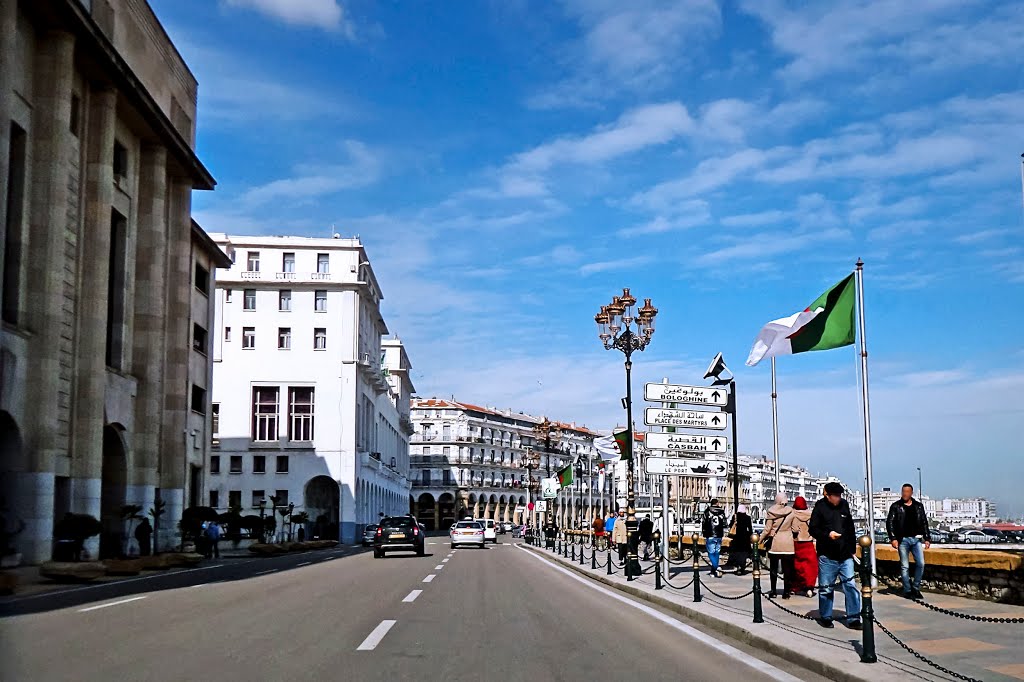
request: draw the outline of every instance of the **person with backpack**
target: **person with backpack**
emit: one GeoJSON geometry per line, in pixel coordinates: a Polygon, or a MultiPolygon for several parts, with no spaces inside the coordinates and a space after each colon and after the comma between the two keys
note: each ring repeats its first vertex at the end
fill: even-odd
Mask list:
{"type": "Polygon", "coordinates": [[[702,534],[705,540],[708,557],[712,567],[712,575],[720,579],[723,574],[719,569],[719,563],[723,537],[725,531],[726,517],[724,509],[718,505],[718,499],[712,499],[709,506],[705,509],[702,522],[702,534]]]}
{"type": "Polygon", "coordinates": [[[219,549],[219,543],[222,533],[221,527],[217,521],[211,521],[206,528],[205,535],[208,543],[207,548],[207,558],[220,558],[219,549]]]}

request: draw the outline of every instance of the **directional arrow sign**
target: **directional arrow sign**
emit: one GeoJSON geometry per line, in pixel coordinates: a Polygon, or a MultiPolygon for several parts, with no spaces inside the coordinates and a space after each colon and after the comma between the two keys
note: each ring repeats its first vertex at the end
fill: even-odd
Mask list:
{"type": "Polygon", "coordinates": [[[724,436],[708,436],[695,434],[650,432],[645,435],[645,444],[648,450],[664,450],[677,453],[693,453],[724,454],[728,452],[729,442],[724,436]]]}
{"type": "Polygon", "coordinates": [[[709,459],[703,460],[672,457],[647,457],[645,463],[646,473],[650,475],[678,475],[696,477],[724,477],[729,469],[726,461],[709,459]]]}
{"type": "Polygon", "coordinates": [[[725,406],[728,401],[728,390],[724,387],[715,386],[709,387],[682,385],[675,385],[655,383],[646,383],[644,395],[646,401],[721,406],[725,406]]]}
{"type": "Polygon", "coordinates": [[[645,423],[650,426],[668,426],[707,429],[725,429],[727,425],[727,412],[717,412],[660,408],[659,408],[646,408],[645,413],[645,423]]]}

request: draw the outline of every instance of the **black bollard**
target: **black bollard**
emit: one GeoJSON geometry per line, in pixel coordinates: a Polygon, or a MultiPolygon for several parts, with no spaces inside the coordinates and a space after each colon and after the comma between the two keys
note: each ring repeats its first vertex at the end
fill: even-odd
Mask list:
{"type": "Polygon", "coordinates": [[[861,612],[862,632],[862,644],[861,663],[877,663],[873,629],[872,580],[870,553],[872,541],[871,535],[864,535],[859,538],[859,543],[861,547],[861,576],[862,608],[861,612]]]}
{"type": "Polygon", "coordinates": [[[693,556],[693,577],[694,593],[693,602],[701,602],[702,600],[699,569],[699,555],[698,536],[694,533],[691,537],[693,556]]]}
{"type": "Polygon", "coordinates": [[[576,543],[574,542],[572,543],[571,552],[571,559],[574,563],[576,560],[576,543]]]}
{"type": "Polygon", "coordinates": [[[581,544],[580,550],[579,561],[579,565],[584,565],[585,551],[585,545],[581,544]]]}
{"type": "Polygon", "coordinates": [[[760,539],[758,534],[754,533],[750,538],[753,550],[753,591],[754,600],[753,623],[764,623],[762,608],[760,580],[760,569],[759,556],[758,552],[760,539]]]}
{"type": "Polygon", "coordinates": [[[662,562],[661,543],[661,531],[656,529],[653,534],[653,539],[655,546],[655,590],[663,590],[661,571],[662,562]]]}
{"type": "Polygon", "coordinates": [[[596,547],[596,543],[592,550],[591,560],[591,569],[596,571],[597,566],[596,559],[597,545],[596,547]]]}

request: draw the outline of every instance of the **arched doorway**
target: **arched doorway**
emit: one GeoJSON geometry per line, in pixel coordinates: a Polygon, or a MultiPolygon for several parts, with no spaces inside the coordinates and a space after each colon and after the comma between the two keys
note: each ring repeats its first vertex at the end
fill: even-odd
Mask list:
{"type": "Polygon", "coordinates": [[[497,514],[498,500],[497,496],[492,494],[489,500],[488,514],[486,518],[495,519],[497,518],[497,514]]]}
{"type": "Polygon", "coordinates": [[[304,508],[310,519],[309,526],[306,530],[307,537],[334,540],[340,539],[339,532],[340,510],[340,489],[337,481],[325,475],[312,477],[305,485],[303,502],[304,508]]]}
{"type": "Polygon", "coordinates": [[[445,493],[440,496],[438,501],[440,524],[440,529],[447,529],[454,524],[456,519],[455,500],[454,496],[450,493],[445,493]]]}
{"type": "Polygon", "coordinates": [[[438,529],[435,526],[435,501],[433,496],[427,492],[420,495],[417,504],[417,512],[415,515],[418,521],[424,526],[427,531],[433,531],[438,529]]]}
{"type": "Polygon", "coordinates": [[[127,454],[123,436],[123,429],[120,425],[108,424],[103,429],[100,519],[102,526],[99,549],[101,558],[118,557],[126,552],[124,545],[125,537],[124,521],[122,517],[122,508],[126,503],[127,469],[127,454]]]}

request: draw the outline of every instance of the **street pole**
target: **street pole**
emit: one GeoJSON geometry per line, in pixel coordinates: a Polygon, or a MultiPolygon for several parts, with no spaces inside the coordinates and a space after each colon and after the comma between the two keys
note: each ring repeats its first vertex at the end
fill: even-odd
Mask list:
{"type": "MultiPolygon", "coordinates": [[[[635,447],[632,418],[631,369],[632,365],[631,358],[632,350],[626,353],[625,367],[626,375],[627,445],[630,455],[627,465],[627,517],[626,521],[627,537],[627,566],[626,570],[627,580],[633,580],[634,571],[639,574],[639,563],[634,540],[637,534],[638,524],[635,507],[636,498],[635,463],[635,447]]],[[[632,333],[627,329],[623,336],[631,337],[632,333]]]]}
{"type": "Polygon", "coordinates": [[[782,492],[781,482],[779,444],[777,404],[776,373],[776,359],[773,355],[771,359],[771,386],[773,433],[774,456],[775,472],[776,494],[782,492]]]}
{"type": "MultiPolygon", "coordinates": [[[[856,266],[856,293],[859,328],[862,389],[862,401],[866,479],[867,515],[868,534],[873,537],[874,527],[873,482],[869,390],[868,371],[868,354],[866,340],[864,304],[863,269],[863,261],[858,259],[856,266]]],[[[877,575],[875,548],[873,542],[869,547],[870,564],[872,575],[877,575]]]]}
{"type": "Polygon", "coordinates": [[[733,514],[735,514],[739,504],[739,479],[738,456],[737,423],[737,406],[736,383],[734,378],[730,378],[729,384],[731,411],[732,444],[733,452],[733,493],[734,503],[733,514]]]}
{"type": "Polygon", "coordinates": [[[917,493],[919,498],[923,498],[922,470],[921,467],[917,467],[917,469],[919,480],[918,490],[917,493]]]}

